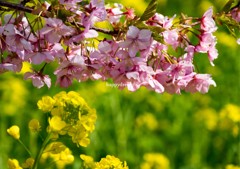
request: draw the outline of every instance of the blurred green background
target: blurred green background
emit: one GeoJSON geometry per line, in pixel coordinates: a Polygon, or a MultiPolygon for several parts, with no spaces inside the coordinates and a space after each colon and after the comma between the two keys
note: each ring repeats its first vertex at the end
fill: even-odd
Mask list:
{"type": "MultiPolygon", "coordinates": [[[[220,27],[216,34],[218,41],[217,47],[219,51],[219,57],[215,62],[215,68],[208,63],[207,56],[203,55],[197,57],[198,67],[202,73],[211,73],[218,86],[213,88],[206,95],[183,93],[180,95],[158,94],[143,88],[133,93],[126,90],[121,91],[115,88],[107,86],[105,82],[92,82],[76,83],[71,87],[67,89],[63,89],[53,86],[50,90],[46,87],[39,89],[33,87],[30,81],[24,81],[22,74],[5,73],[0,76],[0,168],[5,169],[8,158],[18,158],[21,164],[28,156],[22,147],[6,133],[6,129],[15,124],[20,126],[21,130],[21,139],[34,153],[39,145],[39,139],[37,135],[30,133],[27,124],[33,118],[39,119],[43,126],[47,121],[46,114],[39,111],[36,104],[39,99],[44,95],[48,95],[52,96],[60,91],[68,91],[73,90],[78,91],[89,104],[97,110],[98,117],[95,130],[91,136],[91,144],[86,148],[77,148],[69,142],[65,144],[72,149],[75,156],[75,164],[65,167],[71,169],[79,169],[81,165],[80,154],[85,154],[93,156],[96,161],[108,154],[117,156],[122,160],[127,162],[130,169],[225,169],[227,165],[232,164],[240,167],[240,137],[239,133],[240,115],[240,95],[239,91],[240,85],[240,46],[237,46],[236,41],[227,31],[224,27],[220,27]]],[[[219,11],[227,1],[225,0],[201,0],[197,1],[187,0],[159,0],[158,11],[164,15],[172,17],[175,14],[185,13],[189,16],[196,16],[200,17],[210,6],[214,6],[214,11],[219,11]]],[[[118,2],[134,8],[139,15],[143,12],[149,2],[142,0],[133,1],[129,0],[119,0],[118,2]]],[[[50,72],[52,68],[48,68],[50,72]]]]}

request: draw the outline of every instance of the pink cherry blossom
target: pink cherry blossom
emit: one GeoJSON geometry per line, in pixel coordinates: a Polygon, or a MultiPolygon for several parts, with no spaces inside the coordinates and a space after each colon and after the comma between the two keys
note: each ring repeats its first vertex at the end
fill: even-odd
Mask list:
{"type": "Polygon", "coordinates": [[[218,56],[218,50],[216,48],[216,43],[212,43],[210,46],[209,50],[208,51],[208,57],[211,65],[214,66],[213,60],[214,61],[218,56]]]}
{"type": "Polygon", "coordinates": [[[197,52],[204,53],[208,53],[208,57],[211,64],[214,65],[213,63],[213,59],[214,61],[218,56],[218,52],[216,48],[216,37],[211,34],[212,33],[204,32],[205,33],[201,34],[200,39],[200,43],[195,47],[195,51],[197,52]]]}
{"type": "Polygon", "coordinates": [[[112,23],[116,23],[120,21],[121,16],[123,15],[122,6],[120,4],[116,4],[115,2],[114,7],[115,8],[109,8],[105,11],[107,11],[107,16],[108,20],[112,23]]]}
{"type": "Polygon", "coordinates": [[[235,7],[237,8],[232,9],[231,14],[232,18],[237,22],[240,22],[240,7],[235,7]]]}
{"type": "Polygon", "coordinates": [[[85,29],[83,32],[75,36],[73,36],[67,41],[66,42],[67,45],[72,43],[75,42],[79,43],[80,42],[84,40],[85,39],[92,38],[96,38],[98,36],[98,32],[92,29],[85,29]]]}
{"type": "Polygon", "coordinates": [[[82,13],[82,23],[87,30],[93,27],[94,23],[97,22],[104,21],[106,19],[107,15],[107,13],[104,5],[104,1],[102,0],[101,1],[97,0],[91,0],[90,4],[87,6],[86,7],[88,11],[91,14],[88,14],[82,13]]]}
{"type": "Polygon", "coordinates": [[[60,58],[65,56],[65,52],[63,48],[59,43],[55,43],[54,45],[49,45],[48,48],[41,48],[41,50],[38,50],[28,54],[27,56],[33,64],[41,64],[43,62],[49,63],[49,62],[53,61],[57,58],[60,58]]]}
{"type": "Polygon", "coordinates": [[[40,88],[42,87],[46,84],[49,89],[51,86],[51,80],[49,76],[47,75],[43,75],[42,73],[30,72],[26,72],[24,75],[24,79],[32,79],[32,82],[33,86],[38,87],[36,88],[40,88]]]}
{"type": "Polygon", "coordinates": [[[172,27],[173,23],[173,19],[175,18],[175,14],[172,18],[168,18],[167,16],[163,16],[162,14],[157,13],[147,21],[147,24],[155,26],[160,26],[164,28],[164,29],[168,29],[172,27]]]}
{"type": "Polygon", "coordinates": [[[125,41],[121,43],[120,42],[120,46],[124,48],[128,48],[129,53],[130,57],[135,57],[137,53],[139,50],[143,50],[149,48],[151,44],[152,39],[151,36],[151,31],[150,31],[146,29],[139,30],[138,28],[134,26],[130,26],[128,32],[127,31],[126,41],[125,41]]]}
{"type": "Polygon", "coordinates": [[[188,53],[184,54],[184,59],[188,61],[192,61],[195,53],[195,46],[191,45],[188,45],[185,49],[185,51],[188,53]]]}
{"type": "Polygon", "coordinates": [[[72,35],[75,31],[74,29],[70,27],[65,25],[62,21],[62,20],[54,18],[46,18],[46,23],[45,27],[43,27],[40,31],[41,35],[45,35],[44,36],[48,42],[53,43],[58,43],[63,36],[67,36],[72,35]]]}
{"type": "Polygon", "coordinates": [[[32,45],[30,41],[28,41],[24,35],[18,30],[14,24],[7,24],[4,26],[4,30],[2,34],[6,36],[5,38],[5,42],[7,46],[7,49],[12,52],[16,52],[22,60],[26,60],[26,59],[25,55],[32,51],[32,45]]]}
{"type": "Polygon", "coordinates": [[[185,90],[192,93],[198,92],[203,93],[203,94],[208,92],[210,85],[216,86],[216,84],[212,79],[210,75],[206,74],[196,74],[193,78],[188,84],[185,90]]]}
{"type": "Polygon", "coordinates": [[[9,54],[6,58],[2,59],[2,62],[0,64],[0,74],[5,72],[7,71],[20,72],[22,68],[22,61],[17,55],[9,53],[9,54]]]}
{"type": "Polygon", "coordinates": [[[213,19],[213,11],[212,7],[210,8],[206,11],[201,19],[201,29],[205,31],[206,32],[211,33],[216,31],[217,29],[215,22],[213,19]]]}
{"type": "MultiPolygon", "coordinates": [[[[149,89],[159,93],[167,92],[180,94],[182,91],[206,93],[211,85],[216,86],[210,75],[196,73],[194,62],[194,58],[197,53],[203,53],[208,56],[209,61],[212,66],[214,61],[218,56],[217,43],[217,39],[213,34],[217,29],[214,16],[212,7],[208,9],[201,18],[183,16],[175,19],[176,16],[169,17],[156,13],[144,22],[136,16],[133,9],[125,7],[119,4],[110,5],[105,7],[104,0],[92,0],[88,1],[78,0],[57,0],[52,4],[39,1],[41,12],[34,10],[30,15],[36,15],[36,18],[25,18],[29,16],[21,13],[7,14],[3,13],[3,20],[0,20],[0,73],[8,71],[12,71],[16,72],[21,70],[23,60],[33,64],[36,70],[26,73],[24,78],[32,80],[33,85],[39,88],[47,85],[50,89],[51,83],[50,76],[42,74],[47,66],[58,64],[53,74],[57,77],[56,83],[63,87],[69,87],[74,81],[81,82],[88,80],[103,80],[112,79],[115,84],[121,89],[126,88],[132,92],[143,86],[149,89]],[[96,22],[107,21],[110,29],[99,28],[96,22]],[[67,17],[63,19],[59,18],[59,12],[66,12],[67,17]],[[38,17],[46,20],[38,25],[38,17]],[[102,34],[106,34],[105,38],[102,38],[102,34]],[[44,65],[41,69],[40,64],[44,65]]],[[[230,21],[234,23],[239,22],[239,8],[233,10],[226,14],[226,17],[233,17],[230,21]]]]}
{"type": "Polygon", "coordinates": [[[179,44],[178,40],[179,34],[177,29],[173,29],[171,30],[167,30],[162,33],[164,38],[164,41],[168,44],[173,46],[173,48],[176,48],[179,44]]]}

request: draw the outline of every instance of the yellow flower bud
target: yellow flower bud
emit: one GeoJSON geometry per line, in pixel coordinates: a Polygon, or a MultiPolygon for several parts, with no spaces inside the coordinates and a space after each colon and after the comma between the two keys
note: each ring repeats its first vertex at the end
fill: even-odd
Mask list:
{"type": "Polygon", "coordinates": [[[29,123],[28,125],[30,130],[34,132],[37,132],[41,130],[41,127],[39,121],[36,119],[32,119],[29,123]]]}
{"type": "Polygon", "coordinates": [[[13,126],[8,129],[7,128],[7,133],[15,139],[17,139],[17,141],[20,137],[20,128],[16,125],[13,126]]]}
{"type": "Polygon", "coordinates": [[[61,142],[53,142],[53,144],[52,142],[48,151],[53,154],[58,154],[65,150],[67,147],[61,142]]]}
{"type": "Polygon", "coordinates": [[[22,165],[23,168],[32,168],[32,167],[34,163],[34,159],[32,158],[28,158],[22,165]]]}
{"type": "Polygon", "coordinates": [[[15,159],[8,159],[8,168],[11,169],[22,169],[22,168],[19,164],[19,162],[15,159]]]}

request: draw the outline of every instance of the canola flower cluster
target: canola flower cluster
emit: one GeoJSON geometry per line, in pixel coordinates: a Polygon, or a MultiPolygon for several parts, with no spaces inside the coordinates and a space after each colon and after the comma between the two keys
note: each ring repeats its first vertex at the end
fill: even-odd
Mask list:
{"type": "MultiPolygon", "coordinates": [[[[64,135],[70,136],[73,143],[74,143],[78,146],[86,147],[90,143],[89,134],[93,131],[95,127],[94,125],[97,117],[95,109],[90,108],[86,102],[77,92],[72,91],[67,93],[65,92],[61,92],[52,97],[48,96],[44,96],[37,104],[39,109],[45,112],[51,112],[48,121],[49,125],[45,128],[48,135],[43,141],[35,158],[32,157],[32,154],[24,143],[20,140],[20,129],[18,125],[14,125],[7,129],[7,133],[19,142],[23,146],[30,156],[25,162],[21,164],[17,159],[9,158],[8,163],[8,168],[11,169],[37,169],[39,163],[43,163],[49,160],[53,161],[58,169],[64,169],[66,165],[74,163],[74,157],[70,149],[62,142],[57,140],[60,137],[64,135]]],[[[37,119],[31,119],[28,124],[30,131],[38,133],[43,127],[37,119]]]]}
{"type": "Polygon", "coordinates": [[[51,159],[55,162],[58,169],[64,169],[66,165],[71,164],[74,162],[74,156],[72,154],[71,150],[67,147],[61,142],[53,142],[49,144],[45,149],[41,159],[43,160],[41,161],[45,161],[50,158],[51,159]]]}
{"type": "Polygon", "coordinates": [[[88,137],[90,133],[94,130],[94,125],[97,117],[96,115],[96,111],[88,106],[88,105],[85,101],[78,93],[72,91],[67,93],[65,92],[61,92],[55,95],[53,98],[49,96],[45,96],[40,100],[39,100],[37,104],[40,110],[47,112],[51,112],[51,116],[48,121],[49,121],[49,125],[47,129],[48,133],[53,133],[53,138],[57,138],[61,135],[67,135],[71,137],[73,142],[80,146],[86,147],[90,143],[90,139],[88,137]]]}
{"type": "Polygon", "coordinates": [[[90,156],[86,156],[88,155],[81,154],[80,157],[83,160],[84,166],[86,169],[128,169],[128,167],[126,162],[122,162],[117,158],[116,157],[111,155],[107,155],[106,157],[101,159],[99,162],[95,162],[93,158],[90,156]]]}

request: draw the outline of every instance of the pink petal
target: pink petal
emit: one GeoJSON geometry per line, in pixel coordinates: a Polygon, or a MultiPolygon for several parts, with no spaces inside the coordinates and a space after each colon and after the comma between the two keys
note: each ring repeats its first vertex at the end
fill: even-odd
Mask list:
{"type": "Polygon", "coordinates": [[[139,29],[138,28],[134,26],[130,26],[128,31],[127,34],[127,38],[136,39],[139,33],[139,29]]]}
{"type": "Polygon", "coordinates": [[[142,30],[140,30],[138,37],[139,40],[144,41],[150,41],[151,37],[151,31],[144,29],[142,30]]]}

